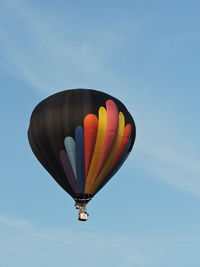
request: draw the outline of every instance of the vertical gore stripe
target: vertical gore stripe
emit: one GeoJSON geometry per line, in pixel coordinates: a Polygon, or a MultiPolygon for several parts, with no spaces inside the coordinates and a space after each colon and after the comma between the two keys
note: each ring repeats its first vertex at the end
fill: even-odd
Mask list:
{"type": "Polygon", "coordinates": [[[123,153],[126,148],[128,143],[130,139],[131,133],[131,126],[132,128],[131,124],[127,124],[124,129],[124,133],[123,136],[122,141],[118,150],[117,153],[116,157],[113,163],[111,168],[113,168],[123,153]]]}
{"type": "Polygon", "coordinates": [[[122,112],[119,113],[118,127],[117,134],[115,138],[114,142],[106,162],[99,174],[95,182],[96,184],[101,183],[101,182],[106,176],[110,171],[111,170],[111,166],[113,166],[113,163],[116,157],[116,155],[121,143],[124,131],[125,121],[125,120],[124,116],[122,112]]]}
{"type": "Polygon", "coordinates": [[[73,138],[69,136],[65,138],[64,141],[65,148],[70,162],[74,173],[74,175],[77,179],[76,170],[76,166],[75,151],[75,142],[73,138]]]}
{"type": "Polygon", "coordinates": [[[60,153],[60,157],[63,167],[64,170],[66,175],[67,180],[69,183],[74,193],[79,193],[79,189],[78,191],[76,180],[70,163],[67,153],[63,150],[61,150],[60,153]]]}
{"type": "Polygon", "coordinates": [[[106,102],[107,118],[107,122],[105,139],[104,140],[102,153],[97,168],[95,172],[94,177],[98,177],[97,176],[101,169],[106,159],[107,158],[113,143],[118,130],[118,109],[114,101],[110,100],[107,100],[106,102]]]}
{"type": "Polygon", "coordinates": [[[97,135],[96,142],[93,155],[88,174],[86,180],[86,184],[85,193],[90,193],[90,189],[92,184],[93,183],[95,178],[94,176],[98,163],[100,159],[103,147],[104,140],[106,131],[107,121],[107,113],[105,108],[104,107],[100,107],[99,112],[98,130],[97,135]]]}
{"type": "Polygon", "coordinates": [[[85,159],[85,174],[87,177],[89,169],[89,168],[92,158],[96,141],[98,126],[98,117],[93,114],[88,114],[84,119],[84,141],[85,159]]]}
{"type": "Polygon", "coordinates": [[[126,147],[117,164],[112,169],[101,183],[97,184],[96,183],[94,187],[93,188],[92,193],[95,194],[111,179],[118,171],[126,160],[130,153],[131,152],[127,152],[129,151],[130,144],[131,146],[131,142],[130,140],[126,147]]]}
{"type": "Polygon", "coordinates": [[[81,126],[77,126],[75,130],[75,142],[76,160],[76,165],[77,181],[78,187],[81,193],[84,193],[85,181],[85,168],[84,151],[84,132],[82,127],[81,126]]]}

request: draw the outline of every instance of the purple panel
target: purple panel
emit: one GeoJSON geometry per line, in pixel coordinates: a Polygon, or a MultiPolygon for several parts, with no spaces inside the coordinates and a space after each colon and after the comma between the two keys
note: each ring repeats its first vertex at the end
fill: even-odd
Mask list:
{"type": "Polygon", "coordinates": [[[69,183],[74,193],[80,193],[78,189],[78,188],[75,176],[74,175],[73,170],[68,157],[67,153],[63,150],[61,150],[60,153],[60,157],[66,176],[67,180],[69,183]]]}

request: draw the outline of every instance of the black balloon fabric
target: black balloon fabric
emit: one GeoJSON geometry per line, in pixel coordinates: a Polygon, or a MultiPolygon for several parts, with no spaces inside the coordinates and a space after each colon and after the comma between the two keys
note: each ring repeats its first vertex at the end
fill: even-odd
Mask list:
{"type": "Polygon", "coordinates": [[[37,105],[32,114],[28,131],[29,142],[33,152],[37,158],[44,167],[62,188],[76,200],[87,199],[89,200],[109,181],[122,165],[125,160],[132,149],[135,139],[136,132],[134,120],[124,105],[117,99],[103,92],[90,89],[73,89],[63,91],[55,94],[45,99],[37,105]]]}

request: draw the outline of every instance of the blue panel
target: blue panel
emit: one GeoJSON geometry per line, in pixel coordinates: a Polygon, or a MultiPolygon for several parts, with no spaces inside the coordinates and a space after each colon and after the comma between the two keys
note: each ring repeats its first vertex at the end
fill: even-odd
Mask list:
{"type": "Polygon", "coordinates": [[[64,141],[65,148],[70,162],[75,176],[76,178],[76,169],[75,154],[75,142],[73,138],[69,136],[65,138],[64,141]]]}
{"type": "Polygon", "coordinates": [[[85,167],[84,150],[84,131],[82,127],[81,126],[77,126],[75,130],[75,142],[76,160],[76,166],[77,182],[80,192],[84,193],[85,185],[85,167]]]}

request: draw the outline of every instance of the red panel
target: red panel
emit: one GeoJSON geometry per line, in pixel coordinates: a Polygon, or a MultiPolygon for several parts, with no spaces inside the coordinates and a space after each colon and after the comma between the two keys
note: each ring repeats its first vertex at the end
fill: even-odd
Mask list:
{"type": "Polygon", "coordinates": [[[88,173],[89,167],[91,162],[94,149],[96,141],[98,126],[98,117],[93,114],[88,114],[84,119],[84,138],[85,162],[85,166],[86,178],[88,173]]]}

